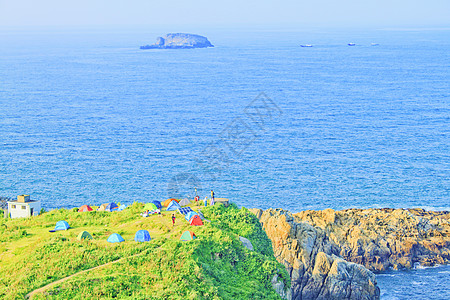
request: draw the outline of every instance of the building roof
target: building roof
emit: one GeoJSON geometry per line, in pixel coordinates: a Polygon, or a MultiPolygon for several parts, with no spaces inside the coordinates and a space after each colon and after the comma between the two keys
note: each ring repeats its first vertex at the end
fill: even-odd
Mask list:
{"type": "Polygon", "coordinates": [[[7,201],[7,203],[11,203],[18,204],[16,203],[22,204],[26,204],[31,203],[40,202],[40,200],[30,200],[26,202],[20,202],[16,200],[12,200],[14,201],[7,201]]]}

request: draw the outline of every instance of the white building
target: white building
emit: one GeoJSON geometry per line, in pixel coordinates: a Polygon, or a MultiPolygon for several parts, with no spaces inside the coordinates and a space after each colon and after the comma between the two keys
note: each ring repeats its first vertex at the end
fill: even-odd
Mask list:
{"type": "Polygon", "coordinates": [[[16,201],[8,201],[8,213],[10,218],[18,218],[34,216],[38,216],[41,209],[40,201],[35,200],[31,200],[29,195],[19,195],[16,201]]]}

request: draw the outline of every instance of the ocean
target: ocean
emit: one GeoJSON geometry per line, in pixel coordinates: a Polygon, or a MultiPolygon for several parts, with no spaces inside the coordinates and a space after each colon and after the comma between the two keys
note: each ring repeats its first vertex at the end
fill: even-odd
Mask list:
{"type": "MultiPolygon", "coordinates": [[[[253,30],[199,29],[194,32],[208,37],[215,48],[183,50],[140,50],[139,46],[152,43],[168,30],[141,28],[104,28],[62,29],[1,29],[0,37],[0,196],[14,197],[19,194],[31,194],[32,198],[40,199],[46,209],[104,203],[114,201],[127,204],[137,201],[163,200],[169,197],[194,197],[196,187],[201,197],[209,196],[211,188],[217,197],[225,197],[242,206],[264,208],[284,208],[294,212],[307,209],[366,207],[421,208],[450,211],[450,30],[425,28],[364,30],[253,30]],[[314,47],[299,47],[310,43],[314,47]]],[[[421,284],[413,285],[412,281],[428,284],[437,279],[444,280],[443,291],[449,299],[449,276],[446,267],[441,267],[444,273],[437,273],[441,268],[389,273],[378,277],[383,297],[387,299],[409,299],[405,295],[423,295],[428,290],[421,284]],[[411,281],[394,280],[398,274],[411,281]]],[[[440,296],[431,290],[423,299],[440,296]]]]}

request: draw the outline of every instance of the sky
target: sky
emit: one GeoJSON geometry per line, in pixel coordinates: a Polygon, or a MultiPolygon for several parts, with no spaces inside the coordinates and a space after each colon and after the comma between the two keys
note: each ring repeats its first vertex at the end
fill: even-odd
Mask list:
{"type": "Polygon", "coordinates": [[[0,27],[73,26],[143,25],[169,25],[220,26],[265,26],[265,27],[291,25],[336,27],[341,26],[361,26],[428,27],[432,26],[445,27],[450,25],[450,0],[292,0],[223,0],[219,1],[209,0],[55,0],[0,0],[0,27]]]}

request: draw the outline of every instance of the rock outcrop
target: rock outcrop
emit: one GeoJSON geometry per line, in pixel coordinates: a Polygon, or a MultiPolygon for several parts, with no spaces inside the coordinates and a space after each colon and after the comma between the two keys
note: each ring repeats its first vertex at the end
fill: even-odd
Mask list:
{"type": "Polygon", "coordinates": [[[322,211],[305,211],[295,214],[280,209],[263,211],[259,209],[251,210],[259,219],[272,243],[274,252],[278,261],[285,265],[291,277],[291,299],[378,299],[380,295],[374,272],[383,271],[391,267],[395,269],[412,268],[416,262],[425,265],[444,264],[450,261],[450,212],[429,212],[419,209],[404,210],[400,209],[352,209],[341,211],[336,211],[329,209],[322,211]]]}
{"type": "Polygon", "coordinates": [[[198,35],[193,34],[181,33],[171,33],[162,37],[158,37],[155,44],[142,46],[139,48],[144,49],[184,49],[201,48],[214,47],[206,37],[198,35]]]}

